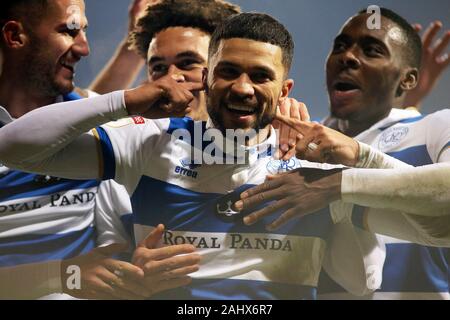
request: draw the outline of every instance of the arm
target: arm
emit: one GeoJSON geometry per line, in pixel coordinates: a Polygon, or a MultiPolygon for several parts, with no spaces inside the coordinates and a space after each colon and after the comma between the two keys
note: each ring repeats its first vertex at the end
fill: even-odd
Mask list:
{"type": "Polygon", "coordinates": [[[20,170],[71,178],[98,178],[102,177],[96,141],[90,135],[84,133],[89,130],[105,123],[131,115],[141,115],[149,119],[154,119],[183,116],[190,111],[189,104],[194,98],[192,91],[203,89],[203,83],[178,83],[170,76],[165,76],[153,82],[131,90],[115,92],[102,96],[43,107],[28,113],[24,116],[0,129],[0,161],[9,167],[20,170]]]}
{"type": "Polygon", "coordinates": [[[116,90],[126,89],[132,85],[146,61],[136,52],[129,48],[128,35],[135,29],[136,23],[142,13],[143,13],[149,2],[155,2],[148,0],[133,0],[133,1],[129,8],[129,23],[127,36],[122,40],[113,56],[99,74],[89,87],[91,90],[101,94],[112,92],[116,90]]]}

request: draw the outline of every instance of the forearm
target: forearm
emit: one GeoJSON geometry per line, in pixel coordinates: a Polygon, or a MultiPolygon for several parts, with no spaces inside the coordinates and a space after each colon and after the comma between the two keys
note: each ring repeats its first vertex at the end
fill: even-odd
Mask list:
{"type": "Polygon", "coordinates": [[[116,51],[113,57],[109,61],[89,87],[92,91],[102,94],[108,93],[117,90],[126,89],[130,87],[136,79],[145,62],[143,58],[138,55],[135,51],[129,49],[128,44],[126,39],[124,39],[116,51]]]}
{"type": "Polygon", "coordinates": [[[49,294],[62,292],[61,285],[60,269],[61,265],[61,261],[51,261],[47,262],[28,264],[11,267],[0,268],[0,299],[36,299],[49,294]]]}
{"type": "Polygon", "coordinates": [[[358,160],[355,166],[357,168],[370,168],[385,169],[402,168],[411,167],[411,166],[384,153],[369,146],[369,145],[362,143],[358,141],[359,147],[359,151],[358,160]]]}
{"type": "MultiPolygon", "coordinates": [[[[127,116],[123,92],[115,92],[110,94],[89,99],[85,99],[69,102],[56,104],[40,108],[29,113],[0,129],[0,161],[4,164],[15,169],[32,171],[35,167],[53,156],[82,134],[99,125],[127,116]]],[[[94,145],[88,150],[79,149],[79,151],[97,152],[94,145]]]]}
{"type": "Polygon", "coordinates": [[[382,209],[391,209],[423,216],[437,216],[450,215],[450,165],[442,163],[420,168],[411,168],[379,170],[365,169],[352,169],[343,171],[342,175],[341,190],[341,195],[344,202],[357,204],[361,206],[382,209]]]}

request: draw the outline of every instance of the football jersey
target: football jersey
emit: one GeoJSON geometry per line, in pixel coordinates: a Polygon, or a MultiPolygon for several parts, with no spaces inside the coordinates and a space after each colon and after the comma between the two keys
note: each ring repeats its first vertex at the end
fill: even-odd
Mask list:
{"type": "MultiPolygon", "coordinates": [[[[302,167],[332,168],[331,166],[315,164],[293,158],[288,161],[275,160],[272,155],[275,147],[276,135],[273,129],[268,140],[256,146],[246,147],[242,164],[206,164],[195,161],[191,154],[205,151],[214,146],[216,159],[235,160],[239,158],[219,143],[208,138],[210,123],[193,121],[187,118],[181,119],[148,120],[136,117],[110,123],[96,129],[94,133],[100,141],[103,157],[103,179],[113,178],[124,186],[131,198],[132,216],[128,214],[131,209],[125,204],[122,209],[123,213],[116,221],[132,220],[134,227],[133,233],[137,243],[144,239],[158,224],[165,224],[166,231],[159,245],[193,244],[202,256],[201,269],[192,275],[192,285],[167,291],[156,296],[157,299],[310,299],[315,298],[317,283],[329,231],[333,224],[328,208],[300,219],[294,219],[275,232],[268,232],[265,227],[277,214],[266,218],[252,226],[243,225],[242,218],[247,212],[237,213],[232,210],[232,204],[238,200],[241,192],[263,182],[268,174],[275,174],[302,167]]],[[[107,235],[103,241],[112,241],[107,235]]]]}
{"type": "MultiPolygon", "coordinates": [[[[0,164],[0,267],[70,258],[87,252],[94,248],[96,239],[94,225],[95,196],[99,182],[95,180],[69,180],[27,173],[10,169],[0,164]]],[[[4,125],[13,120],[5,109],[0,107],[0,126],[4,125]]],[[[65,101],[81,98],[77,94],[72,93],[64,97],[65,101]]]]}
{"type": "MultiPolygon", "coordinates": [[[[408,110],[392,109],[390,115],[359,135],[355,138],[387,154],[413,166],[422,166],[444,161],[449,161],[450,133],[450,110],[446,109],[425,117],[416,111],[408,110]]],[[[383,279],[380,289],[369,298],[378,299],[450,299],[449,290],[449,248],[442,248],[428,247],[384,236],[380,236],[386,246],[386,258],[383,271],[383,279]]],[[[343,293],[343,289],[336,285],[323,272],[319,288],[320,297],[327,299],[340,298],[357,298],[343,293]]],[[[354,206],[352,216],[354,225],[363,228],[364,214],[364,207],[354,206]]]]}

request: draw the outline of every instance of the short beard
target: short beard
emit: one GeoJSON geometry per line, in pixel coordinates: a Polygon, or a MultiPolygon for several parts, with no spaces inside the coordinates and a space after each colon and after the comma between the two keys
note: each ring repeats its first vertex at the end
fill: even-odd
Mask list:
{"type": "Polygon", "coordinates": [[[48,60],[49,54],[45,49],[40,49],[43,47],[38,44],[38,40],[33,36],[31,36],[31,41],[29,49],[28,59],[24,61],[23,66],[25,83],[27,83],[28,87],[34,89],[41,95],[51,97],[55,97],[69,93],[74,89],[74,85],[66,86],[59,84],[55,79],[55,63],[48,60]]]}

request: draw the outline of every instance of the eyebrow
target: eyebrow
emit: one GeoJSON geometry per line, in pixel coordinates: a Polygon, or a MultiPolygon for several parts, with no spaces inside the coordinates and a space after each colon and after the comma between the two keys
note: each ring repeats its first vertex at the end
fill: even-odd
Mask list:
{"type": "MultiPolygon", "coordinates": [[[[199,60],[200,63],[204,63],[206,61],[205,60],[201,55],[194,51],[188,50],[190,51],[185,51],[178,54],[176,56],[177,59],[182,58],[193,58],[197,60],[199,60]]],[[[152,64],[162,61],[166,60],[165,59],[159,56],[153,56],[148,62],[149,65],[152,64]]]]}
{"type": "MultiPolygon", "coordinates": [[[[274,70],[268,67],[264,66],[258,66],[250,68],[253,71],[258,71],[267,73],[271,78],[276,78],[276,74],[274,70]]],[[[240,69],[242,68],[238,65],[234,63],[227,61],[220,61],[217,66],[224,67],[232,67],[240,69]]]]}

